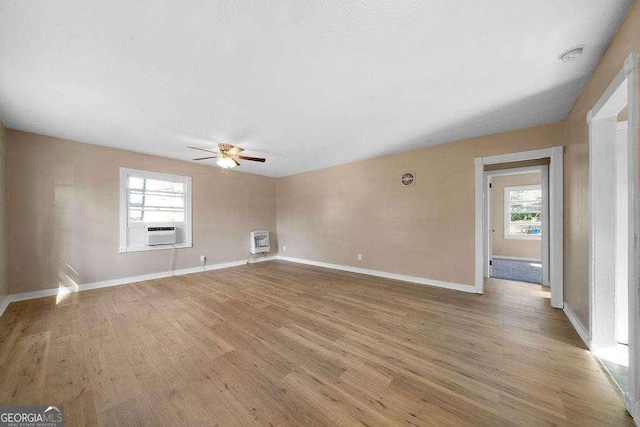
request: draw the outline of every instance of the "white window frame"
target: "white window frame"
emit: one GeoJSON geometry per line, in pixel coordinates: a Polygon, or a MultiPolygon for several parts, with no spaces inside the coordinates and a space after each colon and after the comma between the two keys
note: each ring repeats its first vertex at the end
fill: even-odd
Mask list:
{"type": "MultiPolygon", "coordinates": [[[[505,187],[504,192],[503,210],[504,212],[504,239],[515,240],[541,240],[542,235],[530,235],[510,234],[510,220],[511,216],[510,207],[510,191],[527,190],[541,190],[541,184],[537,184],[535,185],[528,185],[505,187]]],[[[541,222],[541,228],[542,226],[542,220],[541,222]]]]}
{"type": "Polygon", "coordinates": [[[165,250],[175,248],[185,248],[192,247],[192,182],[191,177],[120,167],[119,172],[120,179],[119,184],[120,213],[119,230],[120,243],[119,241],[119,253],[161,250],[165,250]],[[128,201],[128,180],[129,176],[141,177],[141,178],[184,183],[185,195],[184,222],[129,222],[128,201]],[[152,226],[174,226],[177,224],[184,224],[184,242],[179,242],[173,245],[159,246],[129,246],[128,228],[142,228],[152,226]]]}

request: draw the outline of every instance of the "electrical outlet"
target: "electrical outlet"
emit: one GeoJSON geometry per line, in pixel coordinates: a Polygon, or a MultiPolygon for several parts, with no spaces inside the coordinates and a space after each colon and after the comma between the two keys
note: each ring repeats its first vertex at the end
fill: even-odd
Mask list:
{"type": "Polygon", "coordinates": [[[205,255],[201,255],[200,258],[200,262],[204,264],[205,263],[207,259],[205,255]]]}
{"type": "Polygon", "coordinates": [[[362,254],[358,254],[357,257],[358,261],[362,261],[362,254]]]}
{"type": "Polygon", "coordinates": [[[286,245],[283,246],[283,251],[286,251],[286,245]]]}

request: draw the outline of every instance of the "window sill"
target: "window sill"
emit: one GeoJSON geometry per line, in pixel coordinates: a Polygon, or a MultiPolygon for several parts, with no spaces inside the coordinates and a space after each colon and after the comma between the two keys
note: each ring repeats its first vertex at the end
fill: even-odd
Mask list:
{"type": "Polygon", "coordinates": [[[141,252],[148,251],[168,250],[173,249],[189,248],[193,247],[191,243],[176,243],[178,244],[168,245],[146,246],[139,247],[119,248],[119,253],[141,252]]]}
{"type": "Polygon", "coordinates": [[[504,238],[506,240],[541,240],[542,235],[531,235],[533,236],[525,235],[505,235],[504,238]]]}

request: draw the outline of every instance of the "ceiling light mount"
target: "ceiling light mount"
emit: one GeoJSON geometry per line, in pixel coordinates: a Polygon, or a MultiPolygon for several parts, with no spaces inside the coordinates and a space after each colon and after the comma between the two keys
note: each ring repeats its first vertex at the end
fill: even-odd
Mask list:
{"type": "Polygon", "coordinates": [[[558,58],[563,62],[570,62],[575,60],[581,56],[584,52],[585,48],[585,45],[580,45],[571,48],[567,50],[560,54],[558,58]]]}

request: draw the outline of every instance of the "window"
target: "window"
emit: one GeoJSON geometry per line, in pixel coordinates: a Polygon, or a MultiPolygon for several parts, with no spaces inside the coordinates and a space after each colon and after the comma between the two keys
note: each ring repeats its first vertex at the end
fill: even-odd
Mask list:
{"type": "Polygon", "coordinates": [[[126,252],[184,247],[191,247],[191,177],[158,173],[124,168],[120,168],[120,252],[126,252]],[[176,244],[161,246],[146,246],[146,234],[148,226],[171,226],[176,228],[176,244]]]}
{"type": "Polygon", "coordinates": [[[542,227],[541,221],[542,201],[542,193],[540,185],[528,185],[530,186],[508,187],[504,188],[504,206],[505,210],[504,217],[504,237],[507,239],[540,239],[542,227]]]}
{"type": "Polygon", "coordinates": [[[136,176],[128,175],[128,213],[130,222],[184,222],[185,206],[185,186],[183,182],[167,181],[147,178],[143,176],[136,176]]]}

